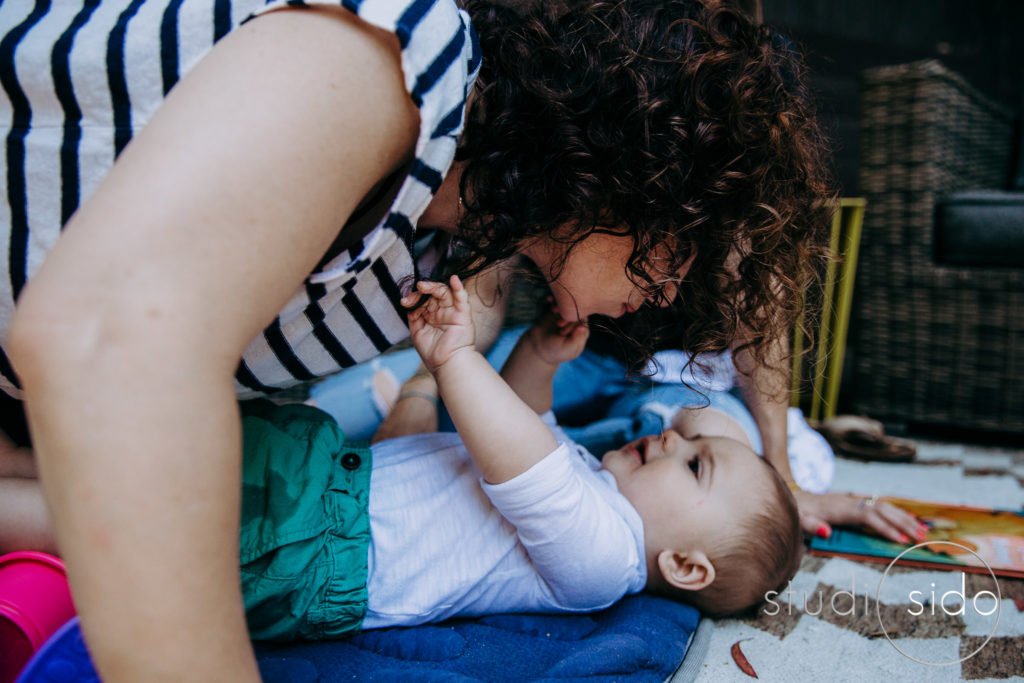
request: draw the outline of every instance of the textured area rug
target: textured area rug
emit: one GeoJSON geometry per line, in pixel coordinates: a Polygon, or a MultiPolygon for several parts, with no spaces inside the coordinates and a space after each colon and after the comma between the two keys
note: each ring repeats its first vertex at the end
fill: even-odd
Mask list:
{"type": "MultiPolygon", "coordinates": [[[[896,565],[886,573],[887,565],[829,557],[807,556],[788,590],[772,599],[754,618],[718,620],[697,681],[744,681],[754,672],[760,680],[898,681],[1001,680],[1024,677],[1024,580],[948,571],[917,570],[896,565]]],[[[1024,510],[1024,452],[919,442],[918,460],[911,464],[866,463],[838,458],[834,490],[866,495],[896,496],[947,503],[1024,510]]]]}

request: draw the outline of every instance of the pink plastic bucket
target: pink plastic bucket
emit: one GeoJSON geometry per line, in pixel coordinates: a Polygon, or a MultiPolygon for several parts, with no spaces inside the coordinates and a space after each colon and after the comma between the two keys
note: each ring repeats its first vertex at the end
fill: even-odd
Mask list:
{"type": "Polygon", "coordinates": [[[20,551],[0,556],[0,682],[13,681],[35,650],[39,649],[54,632],[75,615],[75,611],[63,563],[57,558],[44,552],[20,551]]]}

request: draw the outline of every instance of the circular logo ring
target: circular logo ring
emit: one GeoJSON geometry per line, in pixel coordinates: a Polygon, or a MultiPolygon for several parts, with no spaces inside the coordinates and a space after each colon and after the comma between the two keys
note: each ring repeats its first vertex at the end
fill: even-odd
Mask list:
{"type": "MultiPolygon", "coordinates": [[[[925,541],[904,550],[890,562],[885,571],[876,591],[876,615],[883,633],[892,646],[904,656],[916,662],[931,666],[946,666],[960,663],[972,657],[983,649],[992,638],[998,626],[1001,613],[1001,592],[998,582],[994,573],[987,563],[972,549],[960,544],[949,541],[925,541]],[[889,570],[906,554],[916,549],[928,546],[932,544],[940,544],[951,545],[963,549],[978,559],[988,572],[995,583],[997,600],[996,619],[991,631],[985,639],[976,649],[966,656],[948,662],[934,663],[918,659],[900,649],[888,634],[881,617],[881,603],[879,599],[882,586],[887,577],[889,570]]],[[[963,599],[966,601],[966,594],[963,599]]]]}

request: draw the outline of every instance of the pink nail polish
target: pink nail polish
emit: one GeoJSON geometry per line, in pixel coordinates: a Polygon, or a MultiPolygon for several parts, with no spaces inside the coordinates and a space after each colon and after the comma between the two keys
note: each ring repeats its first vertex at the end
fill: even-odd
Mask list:
{"type": "Polygon", "coordinates": [[[817,528],[816,533],[817,536],[824,539],[829,537],[831,534],[830,530],[826,525],[822,525],[817,528]]]}
{"type": "Polygon", "coordinates": [[[900,533],[898,537],[899,538],[899,542],[904,544],[908,543],[910,539],[904,534],[900,533]]]}

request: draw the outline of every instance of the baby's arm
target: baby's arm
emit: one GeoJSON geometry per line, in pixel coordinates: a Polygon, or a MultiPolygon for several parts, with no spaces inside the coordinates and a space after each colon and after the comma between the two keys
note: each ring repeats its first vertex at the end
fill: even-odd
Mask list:
{"type": "Polygon", "coordinates": [[[585,323],[564,321],[555,310],[549,310],[522,335],[505,363],[500,375],[519,397],[537,413],[542,415],[551,409],[553,398],[553,378],[560,364],[578,357],[584,348],[590,332],[585,323]]]}
{"type": "Polygon", "coordinates": [[[557,443],[551,431],[531,408],[513,391],[475,348],[472,319],[466,291],[457,276],[452,276],[450,288],[441,283],[419,282],[415,293],[402,300],[405,305],[412,305],[424,295],[431,299],[409,313],[409,325],[413,343],[427,368],[434,374],[447,409],[470,455],[486,481],[493,484],[502,483],[524,472],[556,449],[557,443]]]}

